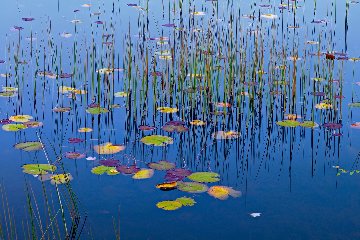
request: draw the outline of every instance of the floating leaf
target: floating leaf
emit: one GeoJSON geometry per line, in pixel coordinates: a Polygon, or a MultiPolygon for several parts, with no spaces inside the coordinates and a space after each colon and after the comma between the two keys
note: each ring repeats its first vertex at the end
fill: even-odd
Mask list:
{"type": "Polygon", "coordinates": [[[232,187],[220,186],[213,186],[208,189],[208,194],[218,199],[222,200],[226,200],[229,196],[229,195],[233,197],[238,197],[242,194],[241,193],[240,191],[236,191],[231,188],[232,187]]]}
{"type": "Polygon", "coordinates": [[[84,127],[86,128],[80,128],[79,127],[78,132],[83,133],[91,132],[94,130],[92,128],[88,128],[84,127]]]}
{"type": "Polygon", "coordinates": [[[128,97],[129,93],[128,95],[128,92],[116,92],[115,94],[114,92],[114,97],[128,97]]]}
{"type": "Polygon", "coordinates": [[[204,184],[196,182],[178,182],[177,186],[178,190],[185,192],[192,193],[202,193],[207,191],[208,189],[208,187],[204,184]]]}
{"type": "Polygon", "coordinates": [[[73,178],[70,173],[67,173],[63,174],[59,174],[51,176],[51,184],[55,185],[56,184],[64,184],[70,182],[73,178]]]}
{"type": "Polygon", "coordinates": [[[139,126],[139,130],[146,131],[151,131],[156,129],[156,127],[148,126],[141,125],[143,126],[139,126]]]}
{"type": "Polygon", "coordinates": [[[180,197],[182,198],[177,198],[176,201],[179,202],[184,206],[193,206],[196,202],[193,198],[185,197],[180,197]]]}
{"type": "Polygon", "coordinates": [[[293,120],[285,120],[281,121],[278,121],[276,124],[283,127],[296,127],[300,125],[300,122],[293,120]]]}
{"type": "Polygon", "coordinates": [[[321,109],[331,109],[333,107],[332,104],[324,102],[322,102],[320,103],[315,105],[315,108],[323,110],[321,109]]]}
{"type": "Polygon", "coordinates": [[[178,169],[168,170],[167,173],[166,171],[165,180],[170,181],[180,181],[184,179],[186,177],[190,175],[191,175],[192,172],[189,170],[180,168],[178,169]]]}
{"type": "Polygon", "coordinates": [[[205,122],[201,120],[194,120],[190,122],[191,125],[200,126],[206,125],[206,122],[205,122]]]}
{"type": "Polygon", "coordinates": [[[84,153],[72,152],[66,152],[65,155],[66,158],[71,159],[80,159],[85,158],[86,155],[84,153]]]}
{"type": "Polygon", "coordinates": [[[209,183],[216,182],[220,181],[219,176],[220,178],[220,175],[216,173],[212,172],[195,172],[188,176],[188,180],[189,179],[196,182],[200,182],[209,183]]]}
{"type": "Polygon", "coordinates": [[[163,113],[175,113],[179,110],[177,108],[165,107],[158,107],[157,110],[163,113]]]}
{"type": "Polygon", "coordinates": [[[43,125],[43,123],[41,122],[33,121],[30,121],[23,123],[26,127],[31,128],[35,128],[42,127],[43,125]]]}
{"type": "Polygon", "coordinates": [[[92,168],[91,172],[94,174],[98,175],[102,175],[106,173],[108,175],[115,175],[119,174],[119,173],[115,167],[111,167],[100,165],[102,166],[99,166],[92,168]]]}
{"type": "Polygon", "coordinates": [[[349,103],[348,106],[350,107],[354,107],[355,108],[360,107],[360,102],[351,102],[353,103],[349,103]]]}
{"type": "Polygon", "coordinates": [[[144,179],[151,178],[153,176],[154,172],[154,170],[152,169],[141,169],[141,170],[135,173],[132,177],[134,179],[144,179]]]}
{"type": "Polygon", "coordinates": [[[13,132],[25,129],[28,128],[23,124],[6,124],[2,126],[2,129],[5,131],[11,131],[13,132]]]}
{"type": "Polygon", "coordinates": [[[120,162],[119,160],[111,159],[108,159],[104,160],[100,160],[99,163],[101,165],[109,167],[115,167],[120,166],[120,162]]]}
{"type": "Polygon", "coordinates": [[[26,164],[22,166],[23,170],[23,172],[28,174],[35,175],[43,175],[48,173],[49,172],[55,172],[56,170],[56,166],[48,164],[26,164]]]}
{"type": "Polygon", "coordinates": [[[157,186],[155,187],[163,191],[168,191],[173,190],[177,188],[177,182],[175,181],[173,182],[167,182],[155,185],[157,186]]]}
{"type": "Polygon", "coordinates": [[[300,126],[308,128],[316,128],[320,126],[315,122],[311,121],[305,121],[301,123],[300,122],[300,126]]]}
{"type": "Polygon", "coordinates": [[[103,144],[94,146],[94,150],[99,154],[114,154],[119,152],[125,149],[125,146],[121,145],[114,145],[110,142],[108,142],[103,144]]]}
{"type": "Polygon", "coordinates": [[[71,111],[71,107],[57,107],[53,109],[53,112],[60,113],[65,113],[71,111]]]}
{"type": "Polygon", "coordinates": [[[116,167],[117,171],[118,171],[125,175],[128,175],[138,173],[136,172],[140,171],[140,167],[139,169],[136,165],[127,166],[125,165],[121,165],[116,167]]]}
{"type": "Polygon", "coordinates": [[[159,208],[167,211],[171,211],[176,210],[182,207],[182,204],[180,202],[176,201],[161,201],[163,202],[159,202],[155,205],[159,208]]]}
{"type": "Polygon", "coordinates": [[[30,142],[17,143],[19,144],[14,145],[15,148],[20,150],[27,151],[35,151],[40,150],[44,147],[43,146],[41,142],[28,141],[30,142]]]}
{"type": "Polygon", "coordinates": [[[30,121],[32,118],[33,120],[33,117],[29,115],[14,115],[16,116],[12,116],[8,119],[14,122],[18,122],[23,123],[30,121]]]}
{"type": "Polygon", "coordinates": [[[100,114],[109,112],[109,110],[105,108],[97,107],[90,107],[92,108],[87,108],[86,111],[87,112],[91,114],[100,114]]]}
{"type": "Polygon", "coordinates": [[[213,132],[212,137],[219,140],[234,139],[238,138],[240,137],[240,133],[239,132],[231,131],[226,132],[224,131],[219,131],[214,133],[213,132]]]}
{"type": "Polygon", "coordinates": [[[147,136],[142,138],[141,141],[142,142],[147,145],[161,146],[165,146],[169,144],[173,144],[173,139],[170,137],[159,135],[150,135],[152,136],[147,136]]]}
{"type": "Polygon", "coordinates": [[[158,162],[149,163],[148,166],[149,167],[153,169],[162,171],[163,170],[168,170],[173,169],[175,168],[175,164],[171,162],[164,160],[162,160],[158,162]]]}
{"type": "Polygon", "coordinates": [[[167,122],[162,128],[164,131],[171,132],[175,132],[180,133],[188,131],[188,129],[185,125],[185,122],[179,121],[169,121],[171,122],[167,122]]]}

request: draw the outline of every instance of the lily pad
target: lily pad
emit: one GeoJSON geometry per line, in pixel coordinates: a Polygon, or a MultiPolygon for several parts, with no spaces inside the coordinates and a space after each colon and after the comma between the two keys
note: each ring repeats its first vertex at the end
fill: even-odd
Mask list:
{"type": "Polygon", "coordinates": [[[2,129],[5,131],[9,131],[14,132],[28,128],[23,124],[6,124],[2,126],[2,129]]]}
{"type": "Polygon", "coordinates": [[[181,181],[186,177],[190,175],[191,175],[192,172],[191,171],[186,169],[179,168],[177,169],[169,170],[167,171],[165,176],[165,180],[170,181],[181,181]]]}
{"type": "Polygon", "coordinates": [[[14,115],[16,116],[12,116],[8,119],[14,122],[24,123],[30,121],[32,118],[33,120],[33,117],[29,115],[14,115]]]}
{"type": "Polygon", "coordinates": [[[173,190],[177,188],[177,182],[175,181],[173,182],[167,182],[155,185],[157,186],[155,187],[163,191],[168,191],[173,190]]]}
{"type": "Polygon", "coordinates": [[[241,196],[241,192],[239,191],[234,190],[230,187],[222,186],[213,186],[208,189],[208,194],[216,198],[221,200],[225,200],[230,196],[234,197],[238,197],[241,196]]]}
{"type": "Polygon", "coordinates": [[[108,159],[104,160],[100,160],[99,163],[101,165],[109,167],[116,167],[120,165],[120,161],[119,160],[111,159],[108,159]]]}
{"type": "Polygon", "coordinates": [[[114,97],[127,97],[129,95],[128,92],[125,92],[121,91],[123,92],[118,92],[114,93],[114,97]]]}
{"type": "Polygon", "coordinates": [[[191,206],[195,205],[196,201],[192,198],[186,197],[180,197],[182,198],[177,198],[176,201],[179,202],[184,206],[191,206]]]}
{"type": "Polygon", "coordinates": [[[70,182],[73,178],[71,174],[69,173],[65,173],[63,174],[59,174],[51,176],[51,184],[55,185],[55,184],[59,185],[57,184],[64,184],[70,182]]]}
{"type": "Polygon", "coordinates": [[[216,173],[212,172],[194,172],[196,173],[192,173],[188,178],[189,179],[196,182],[207,183],[217,182],[221,180],[219,179],[220,175],[216,173]]]}
{"type": "Polygon", "coordinates": [[[160,112],[165,113],[174,113],[178,112],[178,109],[177,108],[165,107],[159,107],[156,109],[160,112]]]}
{"type": "Polygon", "coordinates": [[[320,126],[315,122],[311,121],[305,121],[301,123],[300,122],[300,126],[308,128],[316,128],[320,126]]]}
{"type": "Polygon", "coordinates": [[[71,111],[71,107],[57,107],[53,109],[53,112],[58,113],[65,113],[71,111]]]}
{"type": "Polygon", "coordinates": [[[78,132],[83,133],[91,132],[94,130],[92,128],[88,128],[84,127],[85,128],[80,128],[79,127],[78,132]]]}
{"type": "Polygon", "coordinates": [[[184,122],[180,121],[171,121],[167,123],[161,128],[165,131],[168,132],[175,132],[180,133],[188,131],[188,128],[186,127],[184,122]]]}
{"type": "Polygon", "coordinates": [[[80,159],[85,158],[86,155],[84,153],[72,152],[66,152],[65,155],[66,158],[71,159],[80,159]]]}
{"type": "Polygon", "coordinates": [[[135,173],[132,177],[134,179],[147,179],[152,177],[154,173],[154,170],[152,169],[141,169],[141,170],[135,173]]]}
{"type": "Polygon", "coordinates": [[[353,103],[349,103],[348,106],[351,107],[357,108],[360,107],[360,102],[351,102],[353,103]]]}
{"type": "Polygon", "coordinates": [[[56,170],[56,166],[48,164],[26,164],[22,166],[23,170],[23,172],[28,174],[35,175],[44,175],[48,173],[49,172],[55,172],[56,170]]]}
{"type": "Polygon", "coordinates": [[[182,203],[181,203],[177,201],[161,201],[163,202],[159,202],[155,205],[159,208],[167,211],[171,211],[176,210],[182,207],[182,203]]]}
{"type": "Polygon", "coordinates": [[[164,160],[162,160],[158,162],[149,163],[148,166],[149,167],[153,169],[161,171],[166,170],[174,169],[175,168],[175,164],[171,162],[164,160]]]}
{"type": "Polygon", "coordinates": [[[293,120],[285,120],[281,121],[278,121],[276,124],[283,127],[296,127],[300,125],[300,122],[293,120]]]}
{"type": "Polygon", "coordinates": [[[102,175],[106,173],[108,175],[116,175],[120,173],[116,170],[116,168],[115,167],[111,167],[100,165],[102,166],[99,166],[92,168],[91,172],[94,174],[98,175],[102,175]]]}
{"type": "Polygon", "coordinates": [[[125,175],[129,175],[137,173],[139,170],[140,172],[140,168],[139,168],[135,165],[128,166],[124,165],[121,165],[116,167],[117,171],[118,171],[123,174],[125,175]]]}
{"type": "Polygon", "coordinates": [[[219,131],[214,133],[213,132],[212,137],[219,140],[234,139],[238,138],[240,137],[240,133],[239,132],[231,131],[226,132],[224,131],[219,131]]]}
{"type": "Polygon", "coordinates": [[[114,145],[110,142],[108,142],[103,144],[94,146],[94,150],[99,154],[114,154],[124,150],[125,148],[125,146],[121,145],[114,145]]]}
{"type": "Polygon", "coordinates": [[[159,135],[150,135],[152,136],[147,136],[142,138],[141,141],[142,142],[147,145],[161,146],[165,146],[169,144],[173,144],[173,139],[170,137],[159,135]]]}
{"type": "Polygon", "coordinates": [[[40,150],[44,147],[43,146],[40,142],[28,141],[30,142],[17,143],[19,144],[14,145],[15,148],[20,150],[27,151],[35,151],[40,150]]]}
{"type": "Polygon", "coordinates": [[[185,192],[192,193],[202,193],[207,191],[208,189],[208,187],[204,184],[196,182],[178,182],[177,186],[178,190],[185,192]]]}
{"type": "Polygon", "coordinates": [[[105,108],[99,107],[90,107],[92,108],[87,108],[86,111],[87,112],[91,114],[94,114],[95,115],[109,112],[109,110],[105,108]]]}
{"type": "Polygon", "coordinates": [[[34,121],[29,121],[24,123],[23,124],[28,128],[35,128],[42,127],[43,125],[43,123],[42,122],[34,121]]]}

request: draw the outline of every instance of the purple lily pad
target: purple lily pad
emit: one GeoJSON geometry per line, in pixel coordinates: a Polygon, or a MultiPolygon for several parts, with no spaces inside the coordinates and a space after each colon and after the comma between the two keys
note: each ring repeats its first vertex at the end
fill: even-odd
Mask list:
{"type": "Polygon", "coordinates": [[[35,20],[35,18],[28,17],[24,17],[23,19],[22,17],[22,20],[27,22],[35,20]]]}
{"type": "Polygon", "coordinates": [[[187,176],[191,175],[192,172],[189,170],[180,168],[176,168],[178,169],[169,170],[166,172],[165,179],[167,181],[180,181],[187,177],[187,176]]]}
{"type": "Polygon", "coordinates": [[[0,64],[6,63],[5,62],[5,60],[0,60],[0,64]]]}
{"type": "Polygon", "coordinates": [[[324,126],[323,127],[334,130],[337,129],[338,129],[342,128],[342,124],[338,123],[326,123],[322,125],[324,126]]]}
{"type": "Polygon", "coordinates": [[[23,27],[18,26],[14,26],[13,29],[20,31],[24,29],[23,27]]]}
{"type": "Polygon", "coordinates": [[[95,21],[96,24],[103,24],[103,22],[101,21],[95,21]]]}
{"type": "Polygon", "coordinates": [[[74,74],[68,73],[63,73],[58,76],[61,78],[71,78],[73,75],[74,74]]]}
{"type": "Polygon", "coordinates": [[[66,152],[65,155],[66,158],[71,159],[78,159],[85,158],[86,155],[84,153],[72,152],[66,152]]]}
{"type": "Polygon", "coordinates": [[[125,175],[129,175],[137,173],[139,170],[140,172],[140,168],[139,168],[135,165],[128,166],[124,165],[119,165],[121,166],[117,166],[116,169],[119,173],[120,172],[125,175]]]}
{"type": "Polygon", "coordinates": [[[130,7],[138,6],[138,5],[133,3],[129,3],[129,4],[126,5],[128,6],[132,6],[130,7]]]}
{"type": "Polygon", "coordinates": [[[169,23],[161,25],[164,27],[175,27],[175,24],[169,23]]]}
{"type": "Polygon", "coordinates": [[[156,129],[156,127],[148,126],[141,125],[143,126],[139,126],[139,130],[144,131],[151,131],[156,129]]]}
{"type": "Polygon", "coordinates": [[[115,167],[120,166],[120,162],[119,160],[111,159],[108,159],[104,160],[100,160],[99,163],[101,165],[109,167],[115,167]]]}
{"type": "Polygon", "coordinates": [[[0,122],[0,124],[9,124],[13,122],[12,120],[6,119],[1,119],[0,122]]]}
{"type": "Polygon", "coordinates": [[[68,141],[69,143],[73,143],[73,144],[77,143],[81,143],[85,141],[84,140],[79,138],[69,138],[68,141]]]}

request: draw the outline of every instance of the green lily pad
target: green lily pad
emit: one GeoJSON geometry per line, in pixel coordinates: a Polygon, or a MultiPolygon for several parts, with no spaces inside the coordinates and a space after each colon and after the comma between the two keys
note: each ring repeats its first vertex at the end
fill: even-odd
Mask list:
{"type": "Polygon", "coordinates": [[[209,187],[204,184],[196,182],[178,182],[177,185],[178,190],[185,192],[192,193],[202,193],[207,191],[209,187]]]}
{"type": "Polygon", "coordinates": [[[300,122],[293,120],[285,120],[281,121],[278,121],[276,124],[283,127],[296,127],[300,125],[300,122]]]}
{"type": "Polygon", "coordinates": [[[109,112],[109,110],[105,108],[98,107],[95,107],[91,108],[87,108],[86,111],[87,112],[91,114],[100,114],[109,112]]]}
{"type": "Polygon", "coordinates": [[[141,141],[142,142],[147,145],[161,146],[165,146],[169,144],[173,144],[173,139],[170,137],[159,135],[150,135],[152,136],[147,136],[142,138],[141,141]]]}
{"type": "Polygon", "coordinates": [[[43,144],[42,146],[41,142],[30,142],[32,141],[28,142],[19,143],[13,146],[17,149],[25,151],[34,151],[41,150],[43,148],[43,144]]]}
{"type": "Polygon", "coordinates": [[[188,176],[188,180],[189,179],[196,182],[202,182],[209,183],[216,182],[220,181],[219,176],[220,178],[220,175],[216,173],[212,172],[195,172],[188,176]]]}
{"type": "Polygon", "coordinates": [[[188,197],[180,197],[182,198],[177,198],[176,201],[181,203],[184,206],[192,206],[197,202],[193,199],[188,197]]]}
{"type": "Polygon", "coordinates": [[[21,124],[6,124],[2,126],[2,129],[5,131],[15,132],[21,130],[28,128],[25,126],[27,125],[21,124]]]}
{"type": "Polygon", "coordinates": [[[352,102],[354,103],[349,103],[348,106],[351,107],[360,107],[360,102],[352,102]]]}
{"type": "Polygon", "coordinates": [[[35,175],[43,175],[49,173],[47,172],[52,172],[56,171],[56,166],[48,164],[26,164],[22,166],[23,170],[23,172],[28,174],[35,175]]]}
{"type": "Polygon", "coordinates": [[[127,97],[129,95],[128,92],[125,92],[121,91],[123,92],[118,92],[114,93],[114,97],[127,97]]]}
{"type": "Polygon", "coordinates": [[[91,172],[94,174],[98,175],[102,175],[106,173],[108,175],[116,175],[120,173],[115,169],[117,168],[113,167],[109,167],[101,165],[102,166],[99,166],[92,168],[91,172]]]}
{"type": "Polygon", "coordinates": [[[182,203],[181,203],[177,201],[161,201],[163,202],[159,202],[155,205],[159,208],[167,211],[171,211],[176,210],[182,207],[182,203]]]}
{"type": "Polygon", "coordinates": [[[160,160],[162,161],[151,163],[149,163],[148,166],[149,167],[153,169],[161,171],[173,169],[175,168],[175,164],[171,162],[163,160],[160,160]]]}
{"type": "Polygon", "coordinates": [[[310,121],[305,121],[301,123],[300,122],[300,126],[308,128],[315,128],[319,126],[316,122],[310,121]]]}

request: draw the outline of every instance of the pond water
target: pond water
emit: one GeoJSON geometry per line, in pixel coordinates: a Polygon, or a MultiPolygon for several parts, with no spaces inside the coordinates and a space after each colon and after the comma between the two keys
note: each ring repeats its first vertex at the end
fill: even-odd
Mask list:
{"type": "Polygon", "coordinates": [[[3,0],[0,30],[0,127],[1,154],[0,159],[0,239],[272,239],[360,239],[360,165],[360,75],[359,71],[360,57],[358,22],[360,18],[360,5],[358,1],[319,1],[313,0],[269,1],[199,0],[159,1],[89,1],[3,0]]]}

